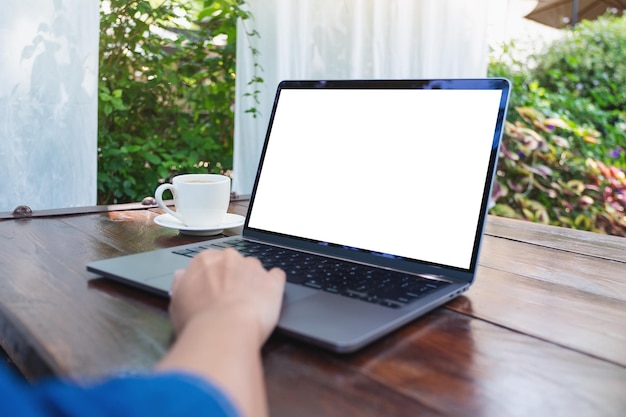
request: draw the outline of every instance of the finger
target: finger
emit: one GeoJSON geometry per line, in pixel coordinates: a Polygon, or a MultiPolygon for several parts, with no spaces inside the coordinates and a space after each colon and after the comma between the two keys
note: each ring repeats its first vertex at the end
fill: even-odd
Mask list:
{"type": "Polygon", "coordinates": [[[244,261],[248,263],[248,265],[257,269],[265,269],[262,264],[260,260],[258,258],[250,256],[244,258],[244,261]]]}
{"type": "Polygon", "coordinates": [[[268,272],[273,276],[278,279],[282,280],[286,280],[286,273],[281,269],[277,267],[272,267],[268,272]]]}
{"type": "Polygon", "coordinates": [[[236,258],[243,258],[243,255],[235,249],[233,248],[227,248],[221,251],[214,250],[213,252],[223,255],[225,257],[238,259],[236,258]]]}
{"type": "Polygon", "coordinates": [[[179,269],[174,272],[172,284],[169,293],[170,297],[173,294],[180,285],[180,281],[181,282],[186,271],[185,269],[179,269]]]}

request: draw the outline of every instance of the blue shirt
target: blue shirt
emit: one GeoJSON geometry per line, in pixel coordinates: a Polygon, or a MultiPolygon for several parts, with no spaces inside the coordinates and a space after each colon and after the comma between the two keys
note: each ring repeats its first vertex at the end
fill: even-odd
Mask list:
{"type": "Polygon", "coordinates": [[[25,417],[164,417],[192,416],[197,417],[240,417],[230,400],[216,387],[197,377],[182,373],[158,373],[147,375],[136,375],[112,378],[101,383],[82,386],[75,383],[58,380],[48,380],[35,385],[31,385],[15,376],[4,366],[0,364],[0,416],[25,417]]]}

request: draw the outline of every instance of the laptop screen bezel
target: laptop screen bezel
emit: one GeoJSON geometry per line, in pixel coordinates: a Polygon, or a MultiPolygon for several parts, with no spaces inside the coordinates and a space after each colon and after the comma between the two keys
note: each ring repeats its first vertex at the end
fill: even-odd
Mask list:
{"type": "Polygon", "coordinates": [[[496,167],[501,139],[503,134],[510,91],[510,82],[502,78],[481,78],[479,79],[432,79],[410,80],[289,80],[283,81],[278,85],[256,174],[254,185],[242,234],[247,238],[272,244],[373,265],[401,270],[412,273],[423,274],[440,275],[465,282],[473,282],[478,261],[496,167]],[[281,92],[286,89],[459,89],[497,90],[502,93],[493,138],[479,215],[477,221],[470,263],[468,268],[455,267],[416,259],[392,257],[382,254],[279,233],[250,227],[249,223],[254,206],[256,192],[267,150],[276,111],[281,92]]]}

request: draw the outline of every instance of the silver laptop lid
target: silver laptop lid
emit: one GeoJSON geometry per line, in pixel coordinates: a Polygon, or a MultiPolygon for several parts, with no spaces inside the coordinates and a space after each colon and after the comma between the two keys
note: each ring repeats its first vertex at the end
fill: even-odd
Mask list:
{"type": "Polygon", "coordinates": [[[278,88],[244,231],[245,236],[409,271],[450,275],[471,281],[475,271],[509,95],[509,81],[502,79],[451,79],[447,80],[385,80],[283,81],[278,88]]]}

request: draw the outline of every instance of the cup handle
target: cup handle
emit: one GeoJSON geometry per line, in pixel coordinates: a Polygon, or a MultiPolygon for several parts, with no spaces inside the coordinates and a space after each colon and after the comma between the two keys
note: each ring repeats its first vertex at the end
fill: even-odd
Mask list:
{"type": "Polygon", "coordinates": [[[168,208],[166,204],[163,201],[162,196],[163,192],[169,189],[173,193],[175,193],[173,185],[169,183],[166,183],[159,186],[158,187],[155,192],[155,198],[158,205],[163,210],[177,219],[184,223],[182,218],[179,214],[172,210],[168,208]]]}

